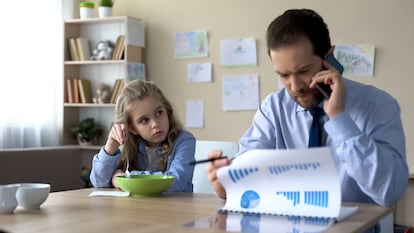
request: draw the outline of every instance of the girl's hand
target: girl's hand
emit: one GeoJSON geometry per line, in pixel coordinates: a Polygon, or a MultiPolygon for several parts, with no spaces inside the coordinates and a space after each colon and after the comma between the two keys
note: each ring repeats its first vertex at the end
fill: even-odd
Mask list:
{"type": "Polygon", "coordinates": [[[125,143],[126,137],[127,131],[126,133],[126,128],[125,124],[114,124],[111,129],[108,136],[107,141],[104,148],[107,153],[111,155],[114,155],[119,146],[125,143]]]}
{"type": "MultiPolygon", "coordinates": [[[[207,166],[206,165],[206,170],[208,177],[209,181],[216,193],[218,197],[225,199],[226,197],[226,192],[224,188],[220,182],[217,177],[217,170],[222,167],[228,165],[232,162],[228,159],[220,159],[212,162],[209,162],[207,166]]],[[[223,155],[221,150],[215,150],[208,153],[208,158],[218,158],[223,156],[223,155]]]]}
{"type": "Polygon", "coordinates": [[[122,170],[118,169],[118,171],[117,169],[112,177],[112,178],[111,182],[114,187],[115,188],[119,188],[119,186],[117,182],[116,181],[116,177],[119,176],[124,176],[125,174],[122,170]]]}

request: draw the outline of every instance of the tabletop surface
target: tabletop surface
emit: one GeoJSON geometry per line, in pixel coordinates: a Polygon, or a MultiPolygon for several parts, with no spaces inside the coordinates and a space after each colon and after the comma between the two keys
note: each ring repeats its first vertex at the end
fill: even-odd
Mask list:
{"type": "MultiPolygon", "coordinates": [[[[212,194],[190,193],[164,193],[158,196],[148,197],[139,196],[119,197],[105,196],[89,197],[90,192],[98,190],[115,191],[117,189],[80,189],[75,190],[51,193],[45,203],[38,210],[28,210],[18,207],[13,214],[0,215],[0,231],[13,233],[26,232],[157,232],[232,232],[240,230],[230,226],[230,217],[218,211],[225,201],[212,194]]],[[[382,218],[392,212],[392,208],[383,207],[375,205],[358,203],[344,203],[345,207],[359,205],[359,212],[340,222],[332,224],[325,232],[345,233],[354,232],[361,232],[378,222],[382,218]]],[[[258,232],[266,232],[262,222],[257,224],[263,228],[258,232]]],[[[237,222],[237,216],[235,217],[236,223],[242,225],[242,221],[237,222]]],[[[250,228],[255,225],[250,223],[250,228]]],[[[278,225],[273,227],[278,230],[278,225]]],[[[246,232],[246,228],[241,231],[246,232]]]]}

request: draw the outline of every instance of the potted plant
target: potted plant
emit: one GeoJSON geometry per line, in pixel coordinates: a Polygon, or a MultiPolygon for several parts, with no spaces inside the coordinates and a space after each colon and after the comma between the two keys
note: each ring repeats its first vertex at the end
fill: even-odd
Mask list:
{"type": "Polygon", "coordinates": [[[80,4],[80,19],[86,19],[91,18],[93,17],[93,13],[95,4],[93,2],[85,1],[81,1],[80,4]]]}
{"type": "Polygon", "coordinates": [[[112,16],[112,9],[114,2],[111,0],[100,0],[99,7],[99,17],[103,18],[104,17],[108,17],[112,16]]]}
{"type": "Polygon", "coordinates": [[[100,137],[102,133],[102,128],[99,124],[95,123],[94,118],[86,118],[77,124],[73,126],[72,125],[71,131],[74,137],[76,137],[80,145],[90,145],[100,137]]]}

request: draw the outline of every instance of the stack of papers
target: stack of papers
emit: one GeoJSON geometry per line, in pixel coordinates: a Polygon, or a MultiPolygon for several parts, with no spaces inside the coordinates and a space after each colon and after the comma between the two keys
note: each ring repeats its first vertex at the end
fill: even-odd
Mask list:
{"type": "Polygon", "coordinates": [[[342,207],[340,182],[330,148],[329,147],[286,150],[251,150],[235,158],[231,165],[220,168],[216,174],[226,190],[227,197],[226,202],[220,211],[235,213],[287,216],[325,218],[340,221],[357,212],[359,207],[342,207]]]}

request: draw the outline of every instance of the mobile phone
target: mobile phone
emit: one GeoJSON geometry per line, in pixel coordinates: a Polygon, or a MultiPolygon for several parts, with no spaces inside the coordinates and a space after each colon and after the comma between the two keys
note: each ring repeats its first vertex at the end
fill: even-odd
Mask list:
{"type": "MultiPolygon", "coordinates": [[[[337,69],[340,74],[342,75],[344,69],[342,65],[339,62],[333,55],[334,54],[330,54],[326,57],[326,61],[330,64],[336,69],[337,69]]],[[[321,83],[318,83],[316,86],[317,89],[324,95],[325,99],[329,99],[330,96],[332,91],[329,85],[321,83]]]]}

